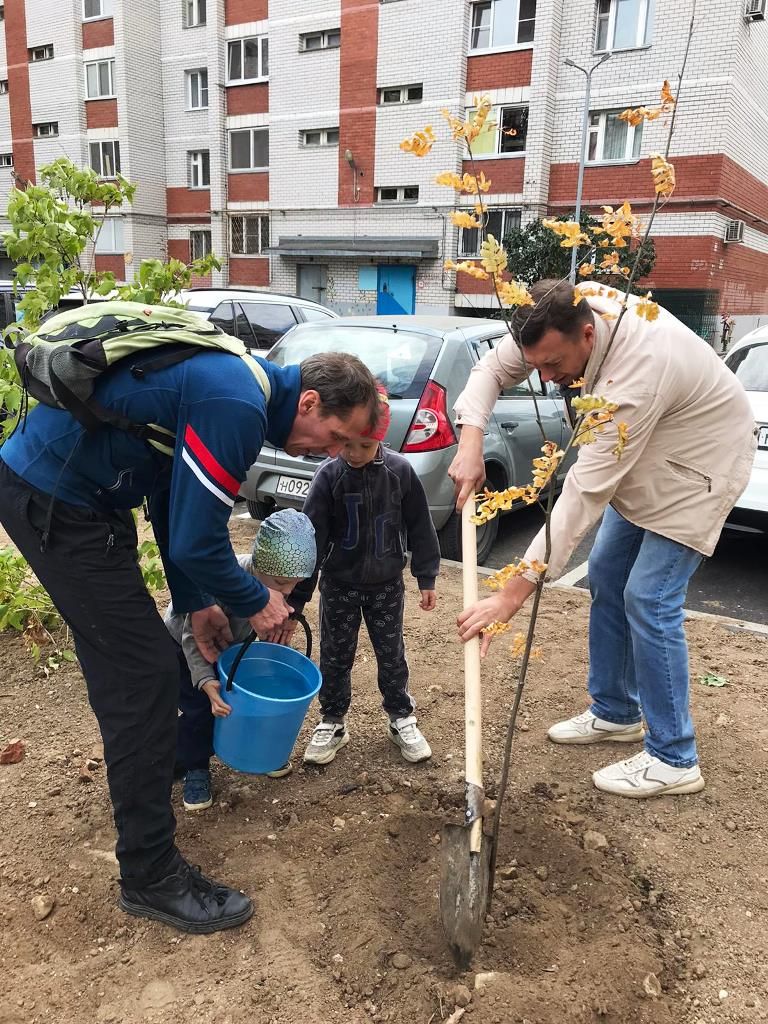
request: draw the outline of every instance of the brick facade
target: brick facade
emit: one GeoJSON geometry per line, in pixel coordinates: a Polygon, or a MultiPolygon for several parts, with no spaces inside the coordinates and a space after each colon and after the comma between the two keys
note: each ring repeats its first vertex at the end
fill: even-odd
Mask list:
{"type": "Polygon", "coordinates": [[[88,129],[118,127],[118,104],[116,99],[98,99],[86,101],[86,123],[88,129]]]}
{"type": "Polygon", "coordinates": [[[339,121],[339,171],[338,206],[359,205],[372,205],[374,197],[377,88],[378,5],[365,0],[341,0],[341,47],[339,81],[340,104],[339,121]],[[346,150],[351,151],[358,169],[357,191],[355,195],[355,176],[345,157],[346,150]]]}
{"type": "Polygon", "coordinates": [[[105,18],[100,20],[88,22],[84,22],[82,26],[82,48],[86,50],[102,47],[114,46],[115,41],[114,30],[114,22],[113,18],[105,18]]]}
{"type": "Polygon", "coordinates": [[[14,169],[19,177],[32,182],[36,181],[35,156],[32,135],[32,122],[25,4],[16,2],[9,4],[5,14],[5,42],[9,90],[10,124],[11,136],[9,148],[14,153],[14,169]]]}
{"type": "Polygon", "coordinates": [[[483,93],[490,89],[529,85],[531,80],[533,49],[502,53],[468,57],[466,88],[468,92],[483,93]]]}
{"type": "Polygon", "coordinates": [[[226,91],[226,111],[228,115],[234,115],[256,113],[269,113],[269,86],[266,82],[248,85],[238,86],[230,86],[226,91]]]}
{"type": "Polygon", "coordinates": [[[224,0],[225,20],[225,25],[236,25],[266,20],[268,16],[268,0],[224,0]]]}
{"type": "MultiPolygon", "coordinates": [[[[206,189],[167,188],[167,214],[169,219],[182,220],[188,219],[190,215],[197,218],[210,214],[210,191],[206,189]]],[[[210,215],[203,219],[210,220],[210,215]]]]}
{"type": "Polygon", "coordinates": [[[270,283],[270,273],[269,260],[264,258],[246,258],[230,257],[229,268],[229,280],[232,285],[238,285],[262,287],[267,287],[270,283]]]}
{"type": "Polygon", "coordinates": [[[265,172],[229,174],[228,178],[228,194],[230,202],[265,202],[269,200],[269,174],[265,172]]]}

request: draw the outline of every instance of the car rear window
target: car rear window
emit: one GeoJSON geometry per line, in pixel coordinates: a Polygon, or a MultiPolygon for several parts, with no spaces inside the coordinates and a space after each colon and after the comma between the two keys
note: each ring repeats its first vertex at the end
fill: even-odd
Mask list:
{"type": "Polygon", "coordinates": [[[434,365],[441,346],[441,338],[405,331],[394,331],[390,328],[372,328],[353,326],[336,326],[330,321],[325,324],[310,324],[300,325],[288,333],[271,351],[268,358],[281,366],[296,364],[313,355],[324,352],[343,352],[357,355],[385,385],[390,396],[407,399],[420,397],[434,365]]]}
{"type": "Polygon", "coordinates": [[[768,392],[768,343],[753,345],[740,350],[727,359],[727,364],[737,377],[746,391],[759,392],[768,392]]]}

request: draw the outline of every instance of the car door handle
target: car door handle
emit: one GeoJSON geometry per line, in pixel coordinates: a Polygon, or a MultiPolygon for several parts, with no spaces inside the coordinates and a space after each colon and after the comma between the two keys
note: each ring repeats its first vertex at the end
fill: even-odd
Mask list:
{"type": "Polygon", "coordinates": [[[500,424],[502,428],[511,432],[519,426],[519,422],[513,421],[505,421],[500,424]]]}

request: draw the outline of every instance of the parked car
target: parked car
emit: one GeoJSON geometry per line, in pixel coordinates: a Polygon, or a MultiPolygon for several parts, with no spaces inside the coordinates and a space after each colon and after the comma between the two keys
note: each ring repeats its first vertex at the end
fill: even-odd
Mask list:
{"type": "Polygon", "coordinates": [[[304,298],[253,289],[231,289],[193,288],[181,292],[180,300],[187,303],[190,310],[215,323],[225,332],[241,339],[249,348],[268,349],[287,331],[299,323],[310,321],[326,322],[337,317],[336,313],[320,304],[304,298]]]}
{"type": "Polygon", "coordinates": [[[754,330],[731,347],[725,358],[726,364],[736,375],[747,392],[758,428],[758,444],[752,472],[747,487],[728,518],[729,523],[768,532],[768,326],[754,330]]]}
{"type": "MultiPolygon", "coordinates": [[[[392,415],[385,443],[408,457],[425,488],[444,558],[461,558],[460,517],[455,513],[454,487],[447,473],[458,443],[451,412],[473,365],[505,335],[506,327],[499,321],[462,317],[372,316],[339,318],[330,323],[307,323],[292,328],[266,356],[279,365],[295,364],[318,352],[341,351],[356,354],[387,387],[392,415]]],[[[540,454],[542,439],[527,383],[505,390],[497,402],[485,436],[485,457],[488,486],[498,489],[531,480],[531,460],[540,454]]],[[[310,456],[292,457],[265,444],[241,490],[253,518],[262,519],[277,507],[301,508],[313,475],[322,459],[310,456]]],[[[531,376],[547,438],[560,444],[567,432],[564,402],[552,385],[543,385],[535,370],[531,376]]],[[[498,535],[497,518],[478,530],[478,558],[482,565],[498,535]]],[[[568,465],[563,466],[555,486],[560,487],[568,465]]]]}

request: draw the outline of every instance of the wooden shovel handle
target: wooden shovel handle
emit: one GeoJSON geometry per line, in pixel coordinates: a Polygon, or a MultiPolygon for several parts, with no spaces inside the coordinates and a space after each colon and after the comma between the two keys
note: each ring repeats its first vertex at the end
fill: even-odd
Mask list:
{"type": "MultiPolygon", "coordinates": [[[[465,778],[467,782],[482,788],[482,715],[480,669],[480,637],[474,637],[464,644],[465,704],[465,778]]],[[[465,503],[462,509],[462,557],[463,603],[464,609],[478,601],[477,550],[476,527],[470,520],[475,513],[475,501],[472,495],[465,503]]],[[[470,839],[470,852],[479,852],[482,840],[482,819],[477,819],[473,824],[470,839]]]]}

